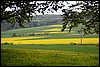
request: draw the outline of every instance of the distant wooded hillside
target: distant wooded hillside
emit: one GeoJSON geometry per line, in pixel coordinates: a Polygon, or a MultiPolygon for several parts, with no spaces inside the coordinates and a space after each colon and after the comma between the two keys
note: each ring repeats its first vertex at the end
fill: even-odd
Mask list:
{"type": "MultiPolygon", "coordinates": [[[[23,23],[25,24],[23,25],[27,28],[34,27],[48,25],[57,24],[61,23],[60,24],[62,23],[62,18],[64,18],[60,15],[36,15],[38,16],[34,16],[32,21],[30,22],[23,23]]],[[[16,22],[14,27],[13,24],[7,23],[5,20],[4,23],[1,23],[1,31],[5,31],[13,29],[17,29],[21,28],[17,22],[16,22]],[[12,28],[12,26],[13,26],[13,27],[12,28]]]]}

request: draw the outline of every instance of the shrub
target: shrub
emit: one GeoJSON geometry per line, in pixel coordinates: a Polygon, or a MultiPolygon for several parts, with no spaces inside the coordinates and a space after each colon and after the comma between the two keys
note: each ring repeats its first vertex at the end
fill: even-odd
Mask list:
{"type": "Polygon", "coordinates": [[[23,34],[22,34],[23,36],[25,35],[23,34]]]}
{"type": "Polygon", "coordinates": [[[11,45],[13,45],[13,43],[8,43],[11,45]]]}
{"type": "Polygon", "coordinates": [[[4,43],[2,44],[4,45],[8,45],[10,43],[6,42],[4,43]]]}
{"type": "Polygon", "coordinates": [[[13,33],[12,37],[16,37],[17,36],[16,33],[13,33]]]}
{"type": "Polygon", "coordinates": [[[28,35],[30,36],[34,36],[34,33],[30,34],[28,35]]]}
{"type": "Polygon", "coordinates": [[[31,34],[34,35],[34,33],[31,34]]]}
{"type": "Polygon", "coordinates": [[[76,45],[77,44],[73,42],[69,43],[72,45],[76,45]]]}
{"type": "Polygon", "coordinates": [[[21,36],[21,34],[18,35],[21,36]]]}
{"type": "Polygon", "coordinates": [[[99,47],[99,43],[95,45],[97,46],[98,47],[99,47]]]}
{"type": "Polygon", "coordinates": [[[4,42],[6,43],[1,43],[1,45],[13,45],[13,43],[12,43],[4,42]]]}

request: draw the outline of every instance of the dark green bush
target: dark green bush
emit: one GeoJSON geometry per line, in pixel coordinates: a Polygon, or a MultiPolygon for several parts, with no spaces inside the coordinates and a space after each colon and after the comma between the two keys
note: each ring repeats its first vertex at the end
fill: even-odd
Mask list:
{"type": "Polygon", "coordinates": [[[95,45],[97,46],[98,47],[99,47],[99,43],[95,45]]]}
{"type": "Polygon", "coordinates": [[[69,43],[72,45],[76,45],[77,44],[73,42],[69,43]]]}
{"type": "Polygon", "coordinates": [[[6,43],[1,43],[1,45],[13,45],[13,43],[12,43],[4,42],[6,43]]]}
{"type": "Polygon", "coordinates": [[[12,37],[16,37],[17,36],[16,33],[13,33],[12,37]]]}

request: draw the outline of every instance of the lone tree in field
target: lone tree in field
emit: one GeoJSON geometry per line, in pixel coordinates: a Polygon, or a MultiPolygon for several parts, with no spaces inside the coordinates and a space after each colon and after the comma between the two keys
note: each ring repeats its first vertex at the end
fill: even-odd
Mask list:
{"type": "Polygon", "coordinates": [[[80,24],[84,25],[84,27],[82,29],[85,35],[86,34],[90,34],[97,33],[98,35],[99,31],[99,1],[77,1],[77,3],[75,4],[70,5],[69,8],[63,9],[61,8],[64,6],[63,2],[67,2],[68,5],[68,2],[66,1],[2,1],[1,4],[1,22],[3,22],[5,20],[9,23],[13,24],[13,27],[15,23],[18,22],[19,24],[19,26],[24,27],[23,23],[27,21],[30,21],[32,18],[33,14],[37,14],[37,12],[44,14],[46,12],[44,11],[49,11],[53,12],[53,10],[56,11],[59,9],[62,9],[62,12],[64,12],[63,17],[63,23],[64,21],[62,31],[65,31],[63,30],[67,27],[65,26],[68,25],[70,30],[69,31],[70,33],[71,29],[76,27],[80,24]],[[80,12],[76,11],[75,10],[75,9],[80,10],[80,12]],[[10,9],[8,12],[7,8],[10,9]]]}

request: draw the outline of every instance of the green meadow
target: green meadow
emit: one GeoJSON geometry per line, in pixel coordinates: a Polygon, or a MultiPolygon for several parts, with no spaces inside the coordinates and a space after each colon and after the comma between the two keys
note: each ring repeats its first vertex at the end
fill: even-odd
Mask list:
{"type": "MultiPolygon", "coordinates": [[[[40,44],[27,44],[29,45],[23,44],[25,45],[17,44],[11,44],[1,45],[1,66],[99,66],[99,49],[98,45],[100,44],[96,43],[98,44],[75,44],[77,45],[71,44],[52,44],[48,45],[40,44]]],[[[66,33],[54,33],[50,34],[50,32],[60,32],[62,27],[62,25],[49,25],[47,26],[43,26],[28,28],[17,29],[5,31],[6,32],[1,32],[1,38],[12,38],[13,33],[15,33],[21,36],[16,36],[19,37],[26,37],[30,36],[31,33],[36,33],[40,32],[39,34],[35,34],[31,36],[47,36],[47,38],[36,38],[35,40],[48,39],[62,39],[67,38],[65,39],[70,38],[68,39],[73,38],[79,38],[82,36],[78,35],[72,35],[74,34],[78,34],[77,30],[81,27],[73,29],[70,33],[66,29],[64,32],[66,33]],[[59,30],[51,30],[49,29],[53,29],[55,28],[59,28],[59,30]],[[41,34],[41,32],[45,32],[45,34],[41,34]],[[23,34],[25,35],[22,35],[23,34]]],[[[91,34],[89,35],[83,36],[83,38],[99,38],[99,34],[91,34]]],[[[25,39],[28,40],[33,40],[35,39],[25,39]]]]}

